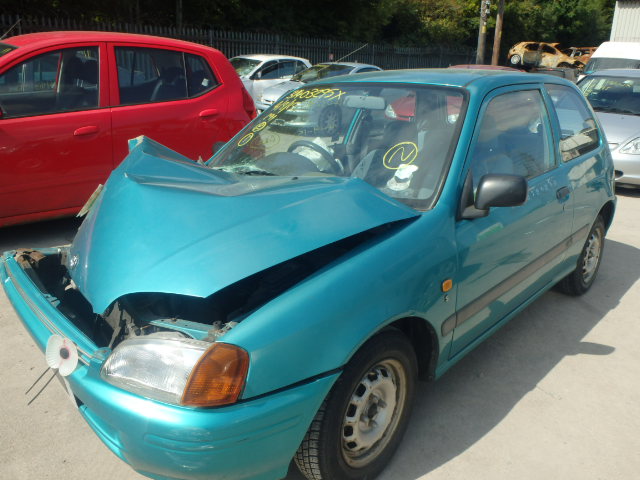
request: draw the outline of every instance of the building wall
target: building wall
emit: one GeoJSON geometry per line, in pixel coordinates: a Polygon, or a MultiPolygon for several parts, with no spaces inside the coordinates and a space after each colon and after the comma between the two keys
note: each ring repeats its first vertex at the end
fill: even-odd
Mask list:
{"type": "Polygon", "coordinates": [[[616,2],[611,32],[610,41],[629,41],[640,42],[640,1],[624,1],[620,0],[616,2]]]}

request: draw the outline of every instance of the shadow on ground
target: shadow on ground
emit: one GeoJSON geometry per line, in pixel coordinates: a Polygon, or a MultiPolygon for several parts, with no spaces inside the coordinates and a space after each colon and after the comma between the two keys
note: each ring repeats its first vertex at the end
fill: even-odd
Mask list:
{"type": "MultiPolygon", "coordinates": [[[[393,460],[381,475],[378,480],[414,480],[436,469],[462,453],[496,427],[527,394],[538,387],[538,383],[565,357],[577,355],[606,356],[616,350],[611,346],[588,342],[582,340],[608,313],[617,306],[624,295],[640,277],[640,249],[608,239],[599,276],[589,293],[581,297],[571,297],[552,291],[547,293],[480,346],[435,383],[420,383],[409,429],[393,460]]],[[[292,463],[286,480],[299,480],[304,479],[292,463]]]]}

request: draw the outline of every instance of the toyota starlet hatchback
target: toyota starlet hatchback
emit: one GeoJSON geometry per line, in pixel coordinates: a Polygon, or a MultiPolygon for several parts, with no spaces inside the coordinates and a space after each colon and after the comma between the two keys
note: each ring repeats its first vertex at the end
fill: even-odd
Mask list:
{"type": "Polygon", "coordinates": [[[71,246],[5,252],[0,267],[1,281],[16,312],[72,395],[79,412],[111,451],[142,474],[158,479],[274,479],[284,477],[292,458],[309,480],[372,479],[386,466],[406,430],[418,379],[434,380],[553,285],[571,295],[585,294],[594,284],[615,207],[613,168],[608,147],[597,120],[579,90],[567,81],[546,75],[450,69],[384,72],[331,78],[288,93],[236,135],[206,165],[198,164],[144,137],[132,141],[130,154],[98,192],[71,246]],[[329,133],[322,126],[300,128],[297,116],[326,104],[340,109],[341,125],[329,133]],[[400,121],[390,105],[413,104],[400,121]]]}

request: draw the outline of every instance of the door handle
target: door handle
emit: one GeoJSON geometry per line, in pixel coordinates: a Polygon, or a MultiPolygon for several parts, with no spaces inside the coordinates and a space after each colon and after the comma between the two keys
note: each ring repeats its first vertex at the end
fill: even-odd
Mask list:
{"type": "Polygon", "coordinates": [[[571,190],[566,186],[563,187],[557,190],[556,195],[556,196],[558,200],[562,200],[569,196],[571,192],[571,190]]]}
{"type": "Polygon", "coordinates": [[[78,128],[74,131],[73,135],[76,136],[80,136],[87,135],[95,133],[97,133],[99,130],[97,126],[86,126],[78,128]]]}
{"type": "Polygon", "coordinates": [[[214,116],[219,114],[219,110],[217,109],[205,109],[199,113],[199,116],[202,118],[214,116]]]}

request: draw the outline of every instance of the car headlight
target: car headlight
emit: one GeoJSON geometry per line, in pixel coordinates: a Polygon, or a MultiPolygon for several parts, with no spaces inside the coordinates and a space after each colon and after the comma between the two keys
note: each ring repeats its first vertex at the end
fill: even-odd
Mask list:
{"type": "Polygon", "coordinates": [[[211,343],[177,336],[159,336],[154,334],[143,337],[130,338],[120,343],[113,351],[102,368],[101,375],[105,380],[113,385],[140,395],[168,403],[195,406],[219,406],[236,402],[244,388],[249,362],[249,357],[246,351],[234,345],[218,342],[211,343]]]}
{"type": "Polygon", "coordinates": [[[640,154],[640,137],[637,137],[629,142],[618,150],[621,153],[629,154],[633,154],[637,155],[640,154]]]}

